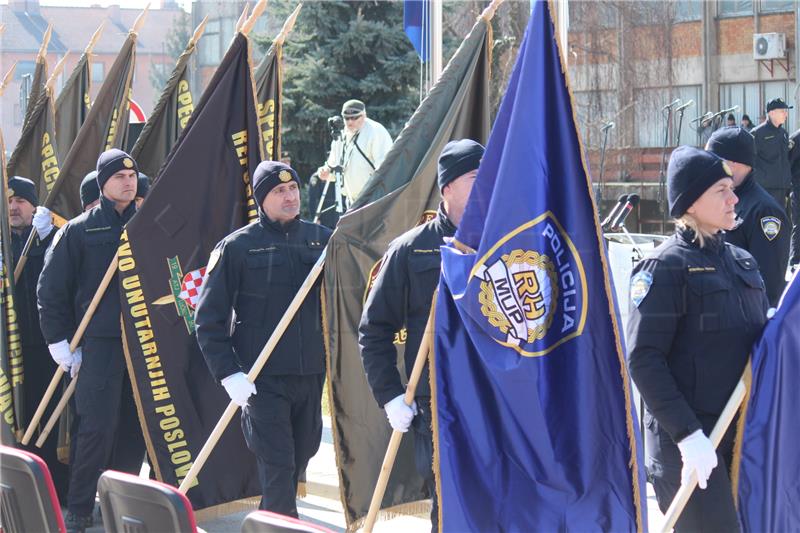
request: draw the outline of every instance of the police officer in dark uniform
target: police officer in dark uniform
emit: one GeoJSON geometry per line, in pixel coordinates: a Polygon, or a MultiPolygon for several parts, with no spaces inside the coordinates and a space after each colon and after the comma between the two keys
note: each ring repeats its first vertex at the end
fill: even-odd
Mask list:
{"type": "Polygon", "coordinates": [[[92,513],[99,474],[110,464],[115,442],[122,439],[140,444],[127,446],[140,466],[144,453],[144,443],[137,417],[124,357],[121,339],[118,278],[114,276],[87,327],[80,349],[70,354],[69,343],[117,250],[123,227],[135,212],[134,200],[138,170],[133,159],[124,151],[113,149],[100,154],[97,164],[97,184],[102,194],[100,204],[70,221],[58,231],[47,253],[37,292],[42,331],[54,360],[77,381],[75,404],[78,417],[77,431],[72,440],[74,451],[70,477],[66,519],[68,531],[82,531],[93,524],[92,513]]]}
{"type": "MultiPolygon", "coordinates": [[[[9,193],[8,208],[11,230],[11,244],[14,266],[18,264],[31,231],[35,233],[25,265],[15,286],[15,306],[21,339],[24,373],[24,398],[27,414],[31,416],[44,395],[50,379],[57,367],[52,361],[40,328],[36,299],[36,287],[43,264],[45,252],[55,234],[50,211],[42,206],[37,207],[38,199],[34,183],[26,178],[16,176],[8,180],[9,193]]],[[[48,465],[59,497],[66,498],[69,474],[67,466],[58,460],[57,446],[58,435],[52,432],[41,449],[30,445],[26,449],[42,457],[48,465]]],[[[51,404],[57,403],[57,397],[51,404]]],[[[52,407],[46,415],[50,414],[52,407]]]]}
{"type": "Polygon", "coordinates": [[[729,469],[732,457],[734,422],[716,451],[708,437],[743,372],[753,343],[758,337],[766,320],[768,304],[763,282],[755,260],[748,252],[725,242],[720,231],[732,228],[736,219],[732,174],[726,163],[714,154],[683,145],[672,153],[668,170],[668,191],[670,214],[676,218],[676,233],[635,267],[631,279],[631,313],[627,332],[629,366],[632,377],[646,404],[646,465],[649,479],[653,484],[660,509],[665,512],[683,482],[696,472],[700,490],[695,491],[677,522],[675,531],[739,531],[739,525],[732,494],[729,469]]]}
{"type": "Polygon", "coordinates": [[[298,517],[295,498],[299,476],[319,448],[322,430],[321,397],[325,374],[325,364],[321,314],[320,283],[315,284],[253,384],[246,375],[325,247],[331,234],[329,229],[300,219],[299,178],[292,168],[280,162],[264,161],[256,168],[253,178],[253,193],[259,208],[259,220],[225,237],[213,250],[207,266],[207,275],[195,314],[197,339],[211,372],[224,386],[232,401],[242,407],[242,429],[249,448],[256,456],[262,491],[260,509],[298,517]],[[233,327],[229,326],[232,309],[235,315],[233,327]]]}
{"type": "Polygon", "coordinates": [[[410,375],[420,346],[429,315],[434,292],[438,284],[441,265],[440,248],[448,237],[453,237],[466,205],[485,148],[478,143],[468,139],[449,142],[441,153],[438,163],[438,184],[443,200],[439,207],[436,218],[401,235],[391,243],[382,261],[382,265],[364,307],[359,328],[359,342],[364,369],[375,399],[384,410],[393,429],[404,432],[413,426],[415,437],[415,462],[433,500],[433,507],[431,515],[432,531],[438,531],[438,509],[432,465],[431,395],[427,363],[415,391],[415,400],[411,406],[405,403],[403,397],[405,389],[397,367],[397,354],[394,344],[395,334],[405,327],[407,331],[404,358],[406,374],[410,375]]]}
{"type": "Polygon", "coordinates": [[[97,171],[93,170],[86,175],[82,181],[80,187],[80,197],[83,210],[86,211],[99,204],[100,200],[100,191],[97,182],[97,171]]]}
{"type": "Polygon", "coordinates": [[[767,119],[751,131],[755,139],[756,150],[755,167],[758,172],[756,176],[759,182],[775,199],[783,209],[786,205],[786,197],[789,191],[791,183],[791,176],[789,160],[789,136],[783,126],[788,118],[788,109],[792,109],[782,99],[776,98],[766,103],[767,119]]]}
{"type": "Polygon", "coordinates": [[[750,252],[758,262],[761,274],[764,279],[768,298],[771,306],[776,308],[785,285],[785,272],[788,264],[790,231],[785,211],[755,180],[753,168],[755,149],[754,138],[744,128],[736,127],[722,128],[714,133],[705,148],[726,161],[732,170],[735,193],[739,200],[735,208],[737,215],[735,227],[725,233],[726,241],[750,252]]]}

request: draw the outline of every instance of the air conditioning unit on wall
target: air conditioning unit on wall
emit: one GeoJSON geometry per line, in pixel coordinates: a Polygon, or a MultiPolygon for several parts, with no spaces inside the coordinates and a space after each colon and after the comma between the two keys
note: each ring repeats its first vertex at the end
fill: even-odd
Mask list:
{"type": "Polygon", "coordinates": [[[753,56],[755,60],[759,60],[782,59],[786,57],[786,37],[785,33],[758,33],[753,35],[753,56]]]}

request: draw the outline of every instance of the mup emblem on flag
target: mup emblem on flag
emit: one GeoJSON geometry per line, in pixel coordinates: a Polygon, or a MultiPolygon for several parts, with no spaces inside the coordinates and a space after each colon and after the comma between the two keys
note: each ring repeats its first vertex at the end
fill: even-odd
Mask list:
{"type": "Polygon", "coordinates": [[[554,215],[548,211],[515,229],[497,241],[481,259],[477,261],[473,270],[477,283],[472,283],[477,299],[486,322],[484,329],[497,343],[515,350],[522,356],[533,357],[545,355],[564,342],[580,335],[585,327],[587,308],[585,304],[586,278],[581,259],[572,241],[554,215]]]}

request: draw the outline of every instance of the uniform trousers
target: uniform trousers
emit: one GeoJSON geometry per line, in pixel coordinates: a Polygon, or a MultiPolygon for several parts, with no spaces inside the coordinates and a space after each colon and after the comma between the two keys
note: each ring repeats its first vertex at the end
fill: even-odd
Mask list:
{"type": "Polygon", "coordinates": [[[113,457],[115,466],[139,473],[144,453],[144,440],[136,412],[130,381],[126,367],[120,338],[86,338],[82,348],[82,359],[75,395],[75,403],[78,418],[76,432],[71,441],[72,463],[67,510],[82,517],[92,513],[98,479],[102,471],[110,467],[113,457]]]}
{"type": "Polygon", "coordinates": [[[790,264],[796,264],[800,263],[800,228],[797,227],[800,222],[800,181],[793,182],[792,186],[790,202],[791,235],[790,246],[790,253],[789,260],[790,264]]]}
{"type": "MultiPolygon", "coordinates": [[[[741,530],[733,499],[730,472],[736,423],[735,419],[716,451],[718,463],[708,479],[706,489],[696,488],[676,523],[674,531],[678,533],[689,532],[736,532],[741,530]]],[[[679,448],[668,434],[653,420],[645,419],[648,423],[646,441],[648,479],[653,485],[659,507],[665,514],[681,485],[682,461],[679,448]]],[[[703,421],[704,434],[709,436],[714,420],[703,421]]]]}
{"type": "Polygon", "coordinates": [[[309,461],[319,449],[322,431],[321,408],[321,398],[325,374],[307,375],[261,375],[256,382],[257,393],[249,398],[248,405],[243,409],[241,421],[245,439],[249,449],[256,455],[259,478],[262,489],[262,498],[258,508],[297,518],[296,495],[299,474],[304,472],[309,461]]]}

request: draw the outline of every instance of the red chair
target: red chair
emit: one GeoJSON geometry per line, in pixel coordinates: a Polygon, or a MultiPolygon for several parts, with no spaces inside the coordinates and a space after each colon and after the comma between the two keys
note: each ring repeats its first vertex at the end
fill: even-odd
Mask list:
{"type": "Polygon", "coordinates": [[[127,533],[173,531],[193,533],[197,531],[196,522],[191,504],[186,496],[174,487],[160,482],[141,478],[129,474],[113,471],[106,471],[99,477],[98,488],[104,527],[108,533],[127,533]]]}
{"type": "Polygon", "coordinates": [[[243,522],[241,532],[247,533],[333,533],[330,529],[305,521],[272,512],[259,510],[249,513],[243,522]]]}
{"type": "Polygon", "coordinates": [[[39,457],[31,453],[5,446],[0,446],[0,509],[2,509],[2,531],[6,533],[26,533],[33,532],[62,533],[66,530],[58,499],[51,475],[45,462],[39,457]]]}

